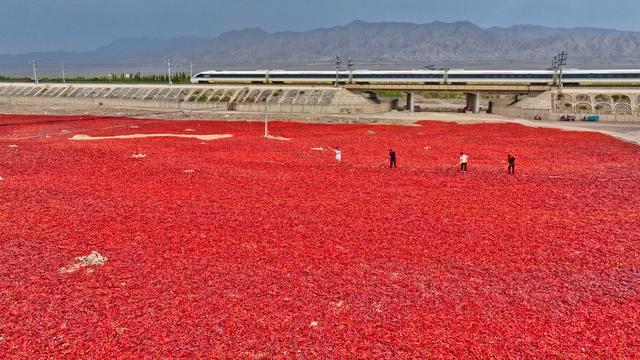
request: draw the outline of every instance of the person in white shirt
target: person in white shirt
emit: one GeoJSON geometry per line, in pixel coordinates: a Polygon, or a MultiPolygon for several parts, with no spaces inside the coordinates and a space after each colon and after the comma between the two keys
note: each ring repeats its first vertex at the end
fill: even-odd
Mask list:
{"type": "Polygon", "coordinates": [[[336,149],[330,148],[336,153],[335,158],[338,163],[341,163],[341,149],[338,147],[334,148],[336,149]]]}
{"type": "Polygon", "coordinates": [[[462,152],[460,154],[460,171],[463,172],[467,172],[468,157],[469,156],[462,152]]]}

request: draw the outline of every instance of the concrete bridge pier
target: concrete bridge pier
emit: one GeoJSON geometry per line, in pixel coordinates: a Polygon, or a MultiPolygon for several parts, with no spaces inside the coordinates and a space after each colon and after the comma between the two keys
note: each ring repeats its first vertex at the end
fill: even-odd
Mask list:
{"type": "Polygon", "coordinates": [[[466,107],[469,109],[474,113],[479,113],[480,111],[480,102],[481,96],[479,92],[475,92],[477,93],[466,93],[466,107]]]}
{"type": "Polygon", "coordinates": [[[411,92],[407,92],[406,95],[406,108],[404,108],[410,112],[414,112],[415,110],[415,97],[413,93],[411,92]]]}

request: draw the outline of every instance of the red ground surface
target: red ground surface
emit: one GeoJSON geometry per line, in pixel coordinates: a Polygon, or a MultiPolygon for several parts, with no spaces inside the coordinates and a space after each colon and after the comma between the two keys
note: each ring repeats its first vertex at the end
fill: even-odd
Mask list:
{"type": "Polygon", "coordinates": [[[0,355],[4,358],[222,357],[247,358],[405,357],[636,358],[640,357],[640,148],[603,135],[531,128],[510,124],[462,125],[424,121],[421,127],[272,123],[271,131],[292,141],[263,140],[261,123],[93,119],[4,115],[0,117],[0,245],[0,355]],[[128,140],[72,141],[67,138],[77,133],[106,136],[132,133],[233,134],[233,138],[206,142],[192,139],[160,138],[128,140]],[[67,273],[59,271],[93,250],[109,258],[105,264],[67,273]],[[445,169],[455,164],[462,148],[471,156],[469,174],[445,169]],[[344,163],[336,165],[332,151],[311,151],[311,147],[342,146],[344,163]],[[504,161],[509,152],[518,157],[517,176],[507,176],[504,161]],[[398,152],[398,170],[386,168],[387,151],[392,145],[398,152]],[[144,152],[146,159],[131,159],[131,155],[144,152]]]}

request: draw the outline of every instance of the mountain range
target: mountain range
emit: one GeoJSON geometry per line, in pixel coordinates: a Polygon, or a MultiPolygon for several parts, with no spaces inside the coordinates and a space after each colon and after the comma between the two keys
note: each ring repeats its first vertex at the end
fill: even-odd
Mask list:
{"type": "Polygon", "coordinates": [[[356,21],[346,25],[300,32],[282,32],[270,33],[258,28],[226,32],[215,38],[202,38],[190,37],[171,39],[134,38],[117,40],[93,51],[77,52],[45,52],[16,55],[0,55],[0,74],[30,74],[30,61],[36,60],[42,72],[56,73],[60,63],[64,63],[70,73],[96,74],[108,71],[139,72],[160,72],[166,70],[166,60],[170,58],[176,71],[188,71],[188,63],[194,63],[194,70],[215,69],[331,69],[335,67],[335,54],[342,54],[345,65],[348,56],[353,59],[354,68],[368,69],[391,68],[422,68],[426,66],[468,68],[545,68],[550,66],[553,56],[564,50],[569,54],[568,66],[586,68],[621,68],[640,67],[640,32],[634,32],[592,28],[552,28],[528,25],[520,25],[504,28],[497,27],[483,28],[466,21],[450,23],[436,22],[421,24],[391,22],[375,23],[356,21]]]}

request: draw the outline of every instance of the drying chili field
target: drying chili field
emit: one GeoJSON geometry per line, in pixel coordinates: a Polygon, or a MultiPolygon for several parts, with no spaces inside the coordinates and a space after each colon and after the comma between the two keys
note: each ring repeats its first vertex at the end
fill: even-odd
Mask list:
{"type": "Polygon", "coordinates": [[[639,358],[640,348],[640,147],[599,134],[528,128],[513,124],[462,125],[426,121],[415,127],[270,123],[270,133],[289,139],[264,139],[262,123],[148,120],[1,115],[0,126],[0,358],[448,358],[639,358]],[[469,173],[463,175],[453,168],[462,149],[470,155],[469,173]],[[506,155],[516,155],[516,176],[506,175],[506,155]],[[398,169],[389,169],[386,158],[391,147],[398,152],[398,169]],[[331,146],[342,148],[343,163],[337,164],[331,146]]]}

